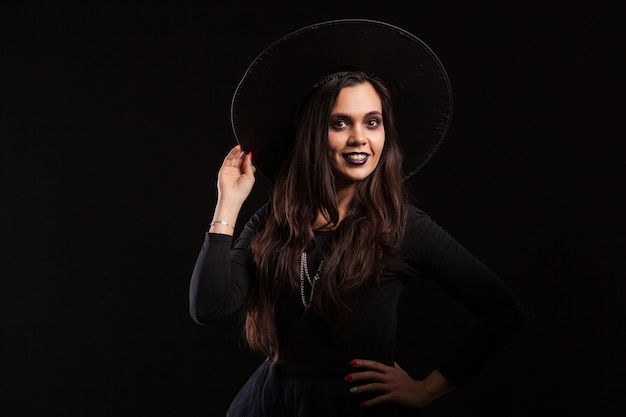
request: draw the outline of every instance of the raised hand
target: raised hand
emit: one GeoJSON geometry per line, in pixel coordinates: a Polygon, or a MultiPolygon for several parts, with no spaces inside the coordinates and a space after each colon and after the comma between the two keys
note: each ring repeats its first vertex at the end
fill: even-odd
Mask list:
{"type": "Polygon", "coordinates": [[[229,234],[233,233],[236,220],[243,203],[249,195],[255,182],[254,174],[256,170],[252,163],[252,157],[251,153],[244,153],[240,145],[236,145],[230,151],[225,158],[219,170],[217,186],[218,190],[218,199],[210,231],[220,233],[229,234]]]}
{"type": "Polygon", "coordinates": [[[252,164],[251,153],[245,154],[239,145],[234,146],[225,158],[218,174],[218,200],[231,200],[243,203],[250,193],[255,182],[254,174],[256,169],[252,164]]]}

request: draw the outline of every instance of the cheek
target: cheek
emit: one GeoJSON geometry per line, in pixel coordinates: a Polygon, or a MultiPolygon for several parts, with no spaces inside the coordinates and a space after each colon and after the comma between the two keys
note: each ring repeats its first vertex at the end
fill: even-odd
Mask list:
{"type": "Polygon", "coordinates": [[[334,153],[338,151],[338,150],[342,148],[341,143],[341,139],[337,133],[335,132],[331,134],[330,131],[328,137],[328,142],[327,144],[329,152],[334,153]]]}
{"type": "Polygon", "coordinates": [[[384,148],[385,144],[385,137],[384,132],[379,139],[378,137],[379,141],[378,139],[375,144],[377,152],[380,155],[382,152],[384,148]]]}

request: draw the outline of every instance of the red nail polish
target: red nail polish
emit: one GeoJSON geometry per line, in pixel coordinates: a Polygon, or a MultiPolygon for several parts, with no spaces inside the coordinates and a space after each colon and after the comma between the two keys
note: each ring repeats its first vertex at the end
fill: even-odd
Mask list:
{"type": "Polygon", "coordinates": [[[361,408],[365,408],[366,406],[365,402],[361,402],[363,403],[360,403],[359,407],[361,408]]]}
{"type": "Polygon", "coordinates": [[[351,381],[352,380],[352,376],[353,375],[350,374],[346,375],[344,379],[347,381],[351,381]]]}
{"type": "Polygon", "coordinates": [[[249,155],[250,161],[252,161],[252,153],[250,150],[249,155]]]}
{"type": "Polygon", "coordinates": [[[350,363],[350,365],[355,366],[359,363],[358,362],[357,360],[352,360],[350,363]]]}

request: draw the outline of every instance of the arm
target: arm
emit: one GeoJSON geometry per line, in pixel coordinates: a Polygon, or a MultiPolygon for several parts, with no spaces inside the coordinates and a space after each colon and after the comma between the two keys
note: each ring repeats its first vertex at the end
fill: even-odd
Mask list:
{"type": "Polygon", "coordinates": [[[498,276],[425,214],[416,209],[405,244],[409,248],[415,248],[410,255],[419,274],[433,280],[477,318],[477,322],[463,342],[438,368],[442,375],[456,387],[463,386],[478,374],[486,364],[528,321],[527,312],[513,293],[498,276]]]}
{"type": "Polygon", "coordinates": [[[386,402],[393,402],[408,407],[423,407],[454,389],[463,385],[480,372],[487,362],[528,320],[525,311],[515,296],[497,276],[426,215],[415,208],[409,219],[406,236],[401,249],[407,260],[407,274],[433,279],[458,301],[477,317],[477,323],[460,347],[436,369],[422,380],[415,380],[397,365],[389,366],[375,361],[359,359],[352,362],[352,366],[366,370],[350,374],[345,378],[352,382],[363,382],[363,385],[352,388],[352,392],[358,393],[375,392],[381,394],[363,403],[361,407],[369,407],[386,402]]]}
{"type": "Polygon", "coordinates": [[[254,173],[255,169],[252,165],[250,155],[245,155],[238,144],[226,156],[218,174],[218,198],[212,222],[195,265],[190,284],[190,315],[196,322],[204,324],[235,311],[240,308],[250,287],[246,248],[231,249],[234,226],[244,201],[248,196],[254,183],[254,173]]]}

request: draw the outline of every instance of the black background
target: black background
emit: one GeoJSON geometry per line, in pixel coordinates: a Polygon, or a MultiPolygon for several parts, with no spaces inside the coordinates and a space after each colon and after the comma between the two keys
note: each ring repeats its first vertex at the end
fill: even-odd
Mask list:
{"type": "MultiPolygon", "coordinates": [[[[625,414],[624,319],[624,151],[624,15],[615,2],[555,2],[534,6],[518,2],[489,6],[436,2],[306,2],[287,4],[252,3],[248,6],[207,2],[66,4],[27,2],[1,8],[0,86],[2,153],[2,306],[0,415],[5,416],[222,416],[234,394],[262,358],[248,353],[239,336],[236,317],[211,326],[199,326],[189,318],[187,291],[190,276],[214,203],[217,166],[234,141],[229,122],[230,97],[248,64],[264,48],[285,33],[318,21],[350,17],[380,19],[407,29],[429,44],[445,64],[454,89],[455,113],[451,131],[442,149],[411,183],[420,206],[503,278],[518,295],[532,316],[532,324],[512,341],[474,382],[422,410],[423,416],[620,416],[625,414]]],[[[416,377],[421,377],[460,337],[472,320],[437,288],[413,282],[401,302],[398,361],[416,377]]],[[[267,197],[267,183],[261,176],[240,217],[242,223],[267,197]]]]}

